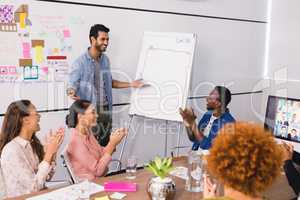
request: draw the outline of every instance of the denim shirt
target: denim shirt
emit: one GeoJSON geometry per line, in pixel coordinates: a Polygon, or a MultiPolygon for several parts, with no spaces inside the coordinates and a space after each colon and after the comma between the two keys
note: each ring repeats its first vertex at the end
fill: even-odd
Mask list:
{"type": "MultiPolygon", "coordinates": [[[[235,122],[235,120],[230,113],[229,110],[226,110],[220,117],[214,120],[210,131],[208,136],[203,138],[201,141],[194,141],[192,148],[192,150],[198,150],[200,146],[201,149],[206,149],[206,150],[211,148],[213,139],[217,136],[219,130],[227,123],[231,123],[235,122]]],[[[208,124],[212,115],[212,113],[213,112],[209,111],[205,113],[201,119],[198,124],[198,128],[202,133],[208,124]]]]}
{"type": "MultiPolygon", "coordinates": [[[[94,86],[95,60],[92,58],[87,49],[87,51],[78,58],[75,61],[72,65],[71,70],[69,76],[68,88],[72,88],[76,91],[76,95],[82,99],[87,100],[92,102],[92,104],[96,106],[97,99],[96,98],[96,91],[94,86]]],[[[103,80],[105,83],[105,87],[104,89],[107,96],[109,110],[112,110],[112,77],[110,69],[110,63],[108,57],[103,53],[100,58],[99,63],[101,67],[101,72],[99,72],[103,74],[103,80]]]]}

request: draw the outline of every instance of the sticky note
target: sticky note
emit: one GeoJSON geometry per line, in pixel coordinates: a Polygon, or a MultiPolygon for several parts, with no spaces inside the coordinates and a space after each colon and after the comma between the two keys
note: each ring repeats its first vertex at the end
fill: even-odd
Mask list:
{"type": "Polygon", "coordinates": [[[19,66],[32,66],[32,59],[19,59],[19,66]]]}
{"type": "Polygon", "coordinates": [[[22,29],[26,28],[26,21],[27,13],[20,13],[20,28],[22,29]]]}
{"type": "Polygon", "coordinates": [[[35,49],[35,61],[37,64],[41,64],[43,61],[43,47],[41,46],[36,46],[35,49]]]}
{"type": "Polygon", "coordinates": [[[104,186],[105,191],[109,191],[118,192],[122,191],[125,192],[135,192],[137,189],[137,185],[136,183],[126,182],[106,182],[105,181],[104,186]]]}
{"type": "Polygon", "coordinates": [[[23,49],[23,58],[30,58],[30,50],[28,51],[24,51],[23,49]]]}
{"type": "Polygon", "coordinates": [[[63,30],[63,32],[64,38],[68,38],[71,37],[70,31],[67,29],[63,30]]]}
{"type": "Polygon", "coordinates": [[[28,66],[24,67],[24,69],[23,74],[24,72],[23,76],[24,74],[24,79],[30,79],[31,77],[31,68],[28,66]]]}
{"type": "Polygon", "coordinates": [[[36,79],[38,79],[38,67],[36,66],[32,66],[31,69],[31,78],[36,79]]]}
{"type": "Polygon", "coordinates": [[[30,43],[28,42],[24,42],[22,43],[23,51],[30,51],[30,43]]]}
{"type": "Polygon", "coordinates": [[[119,200],[124,198],[126,195],[127,194],[116,192],[114,192],[111,196],[110,194],[110,198],[117,199],[119,200]]]}
{"type": "Polygon", "coordinates": [[[15,66],[12,66],[8,67],[9,74],[12,75],[16,75],[17,74],[17,70],[15,66]]]}
{"type": "Polygon", "coordinates": [[[107,197],[109,196],[105,196],[101,197],[96,197],[95,200],[111,200],[107,197]]]}
{"type": "Polygon", "coordinates": [[[48,74],[49,70],[49,68],[47,67],[42,67],[41,70],[46,74],[48,74]]]}
{"type": "Polygon", "coordinates": [[[43,40],[33,40],[31,41],[32,47],[40,46],[43,47],[45,46],[45,41],[43,40]]]}
{"type": "Polygon", "coordinates": [[[5,66],[0,66],[0,74],[2,75],[6,75],[8,72],[7,67],[5,66]]]}
{"type": "Polygon", "coordinates": [[[13,16],[14,18],[13,11],[13,5],[0,5],[0,22],[3,23],[7,23],[5,24],[12,23],[13,21],[13,16]]]}

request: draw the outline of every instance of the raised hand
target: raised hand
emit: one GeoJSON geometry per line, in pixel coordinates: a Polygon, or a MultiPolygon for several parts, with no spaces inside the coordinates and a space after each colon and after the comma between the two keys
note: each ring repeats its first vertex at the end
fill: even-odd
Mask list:
{"type": "Polygon", "coordinates": [[[115,146],[119,144],[124,137],[125,136],[127,135],[128,131],[126,128],[121,128],[116,130],[111,134],[110,138],[110,142],[115,146]]]}
{"type": "Polygon", "coordinates": [[[194,113],[192,108],[185,108],[184,110],[181,108],[179,108],[179,112],[183,119],[183,121],[186,127],[190,127],[195,123],[195,119],[197,118],[194,113]]]}
{"type": "Polygon", "coordinates": [[[53,157],[54,156],[55,156],[59,148],[63,141],[64,135],[64,129],[62,128],[60,128],[53,134],[51,130],[50,133],[49,133],[45,147],[45,156],[44,160],[45,160],[50,163],[53,157]]]}

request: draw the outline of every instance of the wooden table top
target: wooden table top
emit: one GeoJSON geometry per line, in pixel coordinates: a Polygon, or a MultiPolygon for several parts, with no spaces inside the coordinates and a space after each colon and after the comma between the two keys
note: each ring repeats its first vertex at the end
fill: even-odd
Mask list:
{"type": "MultiPolygon", "coordinates": [[[[126,173],[112,176],[100,178],[95,182],[102,185],[108,181],[122,181],[133,182],[138,184],[138,188],[136,192],[126,192],[127,196],[122,199],[127,200],[151,200],[146,191],[148,181],[153,175],[145,169],[137,170],[137,175],[135,179],[131,180],[126,179],[126,173]]],[[[290,199],[295,196],[292,190],[288,185],[287,181],[284,174],[282,174],[269,190],[264,193],[267,198],[273,200],[286,200],[290,199]]],[[[172,176],[171,175],[176,185],[176,191],[175,200],[198,200],[202,199],[202,193],[194,193],[185,191],[184,186],[185,188],[185,180],[172,176]]],[[[13,199],[20,200],[30,197],[49,192],[54,190],[47,189],[41,191],[26,195],[21,196],[13,199]]],[[[174,158],[173,162],[175,166],[187,166],[187,161],[185,157],[180,157],[178,158],[174,158]]],[[[89,198],[93,200],[97,197],[100,197],[112,194],[112,192],[102,192],[94,194],[89,198]]]]}
{"type": "MultiPolygon", "coordinates": [[[[133,200],[151,200],[147,193],[147,186],[148,180],[152,177],[153,177],[152,173],[144,169],[145,170],[139,170],[137,173],[136,179],[133,180],[129,181],[131,180],[126,179],[126,174],[127,173],[114,176],[101,178],[98,180],[96,182],[102,185],[107,181],[124,181],[133,182],[137,183],[138,187],[137,191],[132,193],[128,192],[126,198],[124,198],[124,200],[128,199],[133,200]]],[[[173,179],[175,183],[176,187],[176,192],[175,199],[178,200],[200,200],[202,197],[202,193],[194,193],[185,191],[185,180],[172,176],[171,176],[173,179]]],[[[174,165],[177,166],[187,166],[187,162],[186,158],[182,157],[174,159],[174,165]]],[[[112,194],[113,193],[102,192],[92,196],[91,199],[93,199],[96,197],[108,195],[112,194]]]]}

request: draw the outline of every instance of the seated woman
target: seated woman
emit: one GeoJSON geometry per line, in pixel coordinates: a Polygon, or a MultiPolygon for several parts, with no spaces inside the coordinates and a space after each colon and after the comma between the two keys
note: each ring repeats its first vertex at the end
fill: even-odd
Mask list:
{"type": "Polygon", "coordinates": [[[55,159],[56,154],[59,147],[63,140],[64,134],[64,129],[59,129],[55,134],[50,137],[45,146],[43,146],[37,137],[36,132],[40,130],[39,123],[40,117],[34,105],[28,100],[20,100],[10,104],[5,114],[0,137],[0,142],[1,166],[5,183],[7,196],[12,197],[38,191],[44,188],[44,184],[49,177],[53,174],[53,165],[51,165],[55,159]]]}
{"type": "Polygon", "coordinates": [[[211,149],[210,154],[207,158],[209,171],[218,181],[224,185],[225,197],[215,198],[216,185],[212,184],[209,178],[205,178],[204,187],[204,197],[211,200],[213,199],[244,200],[259,200],[264,198],[260,194],[268,188],[275,180],[280,173],[281,168],[283,164],[283,149],[275,141],[271,133],[265,132],[263,127],[252,123],[240,122],[233,124],[226,124],[214,141],[211,149]]]}
{"type": "Polygon", "coordinates": [[[71,135],[70,143],[68,144],[67,153],[72,166],[74,172],[77,178],[90,180],[94,180],[98,177],[105,175],[107,171],[107,167],[111,160],[111,156],[114,151],[116,147],[121,141],[123,137],[127,134],[127,130],[123,128],[117,130],[110,136],[110,140],[107,146],[103,147],[99,145],[91,130],[91,129],[97,125],[97,118],[98,116],[94,106],[88,101],[84,100],[77,100],[70,106],[69,113],[66,118],[66,122],[69,128],[73,128],[71,135]]]}

